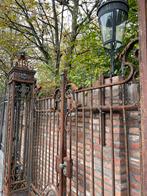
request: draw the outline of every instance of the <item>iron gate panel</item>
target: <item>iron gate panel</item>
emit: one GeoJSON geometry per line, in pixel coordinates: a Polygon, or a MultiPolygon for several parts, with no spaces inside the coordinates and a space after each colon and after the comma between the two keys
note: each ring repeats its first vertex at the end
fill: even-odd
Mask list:
{"type": "Polygon", "coordinates": [[[92,196],[97,195],[116,195],[120,194],[129,195],[133,194],[134,188],[133,182],[135,179],[139,191],[141,191],[140,179],[132,171],[136,169],[140,173],[141,162],[134,163],[132,160],[138,161],[134,154],[132,147],[136,145],[136,152],[139,153],[139,139],[132,144],[132,139],[136,137],[140,138],[140,131],[139,127],[135,127],[139,120],[139,88],[138,83],[134,81],[135,75],[134,69],[131,63],[126,62],[128,54],[127,52],[131,50],[137,41],[130,43],[121,56],[123,60],[123,66],[128,67],[129,73],[127,77],[121,76],[109,78],[101,77],[95,86],[89,88],[76,90],[74,85],[67,82],[66,73],[62,78],[61,88],[56,90],[55,94],[51,98],[40,99],[36,100],[34,129],[33,160],[33,177],[32,186],[34,191],[39,195],[48,195],[49,193],[57,195],[82,195],[84,196],[88,195],[92,196]],[[133,128],[136,132],[132,131],[133,128]]]}
{"type": "Polygon", "coordinates": [[[34,125],[33,146],[33,150],[32,177],[32,182],[35,187],[39,192],[40,194],[48,189],[48,186],[51,185],[56,189],[56,185],[57,187],[59,182],[58,177],[59,179],[58,175],[56,171],[56,157],[59,153],[59,147],[60,143],[59,138],[59,112],[54,109],[54,99],[52,98],[45,98],[47,99],[42,99],[36,100],[36,104],[34,118],[34,125]]]}
{"type": "MultiPolygon", "coordinates": [[[[117,195],[121,186],[125,186],[125,190],[121,190],[126,195],[131,195],[132,178],[130,181],[132,167],[130,159],[131,158],[130,137],[135,137],[130,134],[132,117],[138,118],[139,101],[138,88],[138,83],[131,84],[132,76],[133,71],[126,79],[117,77],[105,79],[102,76],[98,87],[94,87],[73,91],[71,85],[67,85],[65,89],[65,116],[61,112],[61,91],[58,89],[53,97],[36,100],[36,108],[35,106],[33,144],[32,187],[38,195],[48,195],[49,191],[57,195],[64,195],[62,191],[65,190],[67,195],[117,195]],[[61,170],[66,178],[66,182],[63,189],[60,192],[61,170]],[[61,132],[61,126],[64,121],[64,147],[61,149],[61,141],[63,138],[61,132]],[[61,150],[66,149],[62,156],[64,161],[61,161],[61,150]],[[119,167],[123,169],[123,173],[119,172],[119,167]]],[[[136,123],[136,118],[133,122],[136,123]]],[[[138,166],[140,169],[140,162],[138,166]]]]}

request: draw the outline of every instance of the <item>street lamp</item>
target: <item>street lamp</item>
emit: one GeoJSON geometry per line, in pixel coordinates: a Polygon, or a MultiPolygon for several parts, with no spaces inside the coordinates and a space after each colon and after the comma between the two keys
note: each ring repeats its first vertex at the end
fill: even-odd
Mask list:
{"type": "Polygon", "coordinates": [[[111,58],[111,75],[113,75],[114,69],[114,58],[117,51],[120,47],[121,47],[124,33],[127,19],[128,19],[128,13],[129,9],[128,2],[127,0],[101,0],[98,6],[98,18],[101,30],[103,43],[105,49],[107,49],[110,54],[111,58]]]}

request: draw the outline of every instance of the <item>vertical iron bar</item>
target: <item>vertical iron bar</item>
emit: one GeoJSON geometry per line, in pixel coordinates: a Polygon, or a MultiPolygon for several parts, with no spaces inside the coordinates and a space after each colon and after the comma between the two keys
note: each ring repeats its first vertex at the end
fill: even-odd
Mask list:
{"type": "Polygon", "coordinates": [[[22,138],[23,130],[23,112],[22,111],[24,110],[24,106],[22,101],[21,99],[20,108],[20,139],[19,148],[20,154],[21,164],[23,164],[22,161],[21,152],[23,144],[22,142],[23,136],[22,138]]]}
{"type": "Polygon", "coordinates": [[[44,135],[46,135],[46,139],[45,150],[45,186],[47,186],[47,182],[46,178],[47,174],[47,155],[48,141],[48,99],[46,99],[46,131],[45,129],[46,134],[44,135]]]}
{"type": "MultiPolygon", "coordinates": [[[[59,112],[57,112],[57,157],[59,154],[59,138],[60,126],[60,122],[59,117],[60,119],[59,112]]],[[[57,172],[56,177],[56,187],[58,187],[59,183],[58,185],[58,180],[59,176],[57,172]]]]}
{"type": "Polygon", "coordinates": [[[50,180],[51,166],[50,161],[51,155],[50,157],[51,147],[51,103],[52,99],[50,97],[50,109],[49,122],[49,167],[48,171],[49,169],[48,174],[48,181],[50,184],[51,181],[50,180]]]}
{"type": "Polygon", "coordinates": [[[29,95],[30,109],[30,122],[29,120],[30,127],[29,132],[30,130],[30,147],[29,152],[30,150],[30,154],[29,157],[30,155],[29,166],[29,192],[30,190],[30,186],[32,182],[32,176],[33,172],[32,169],[33,153],[33,140],[34,128],[33,130],[34,122],[34,94],[33,90],[34,86],[31,86],[31,92],[33,92],[33,94],[29,95]]]}
{"type": "Polygon", "coordinates": [[[28,132],[28,117],[29,111],[28,110],[29,108],[27,103],[23,98],[23,103],[24,101],[25,105],[26,108],[24,113],[25,117],[25,131],[24,129],[25,134],[23,143],[24,145],[24,153],[23,151],[24,157],[24,162],[23,160],[24,170],[25,178],[27,178],[28,174],[27,166],[28,154],[27,150],[28,144],[29,140],[28,142],[29,137],[28,132]]]}
{"type": "Polygon", "coordinates": [[[28,139],[28,144],[25,140],[25,142],[27,145],[26,144],[27,154],[27,158],[26,162],[27,168],[27,179],[28,185],[30,184],[31,180],[31,167],[32,155],[32,151],[31,153],[32,149],[31,137],[32,133],[32,120],[31,116],[32,112],[31,110],[32,104],[29,96],[25,97],[27,98],[23,98],[26,99],[26,103],[28,104],[28,111],[27,115],[28,115],[27,125],[28,139]]]}
{"type": "Polygon", "coordinates": [[[92,132],[94,132],[93,127],[93,109],[92,111],[93,105],[93,91],[92,89],[90,93],[91,95],[91,101],[90,108],[91,106],[90,111],[90,115],[91,129],[91,161],[92,169],[91,167],[92,177],[92,196],[95,196],[95,192],[94,181],[94,142],[93,137],[94,133],[92,132]]]}
{"type": "Polygon", "coordinates": [[[85,123],[85,108],[84,110],[85,106],[85,92],[83,92],[83,112],[82,110],[83,116],[82,114],[83,118],[83,167],[84,177],[83,175],[84,179],[84,196],[86,196],[86,155],[85,150],[86,144],[86,140],[85,135],[86,137],[85,123]]]}
{"type": "Polygon", "coordinates": [[[36,125],[37,139],[37,147],[36,145],[37,149],[37,157],[36,155],[37,158],[36,163],[37,161],[36,166],[36,184],[37,190],[39,188],[38,184],[39,180],[39,166],[40,168],[39,161],[39,153],[40,155],[39,150],[39,140],[40,130],[39,132],[40,128],[40,111],[39,113],[40,107],[40,100],[37,100],[37,107],[38,111],[37,114],[36,125]]]}
{"type": "MultiPolygon", "coordinates": [[[[105,187],[104,180],[104,170],[103,166],[104,168],[103,153],[103,147],[105,144],[105,114],[103,113],[102,112],[100,108],[99,117],[99,127],[100,131],[99,129],[100,135],[100,147],[101,159],[100,157],[101,161],[101,195],[104,196],[104,188],[105,190],[104,185],[105,187]]],[[[105,103],[105,97],[104,90],[106,89],[99,89],[100,96],[99,101],[100,99],[100,106],[103,106],[105,103]]],[[[103,75],[100,79],[100,83],[101,85],[104,84],[104,79],[103,75]]]]}
{"type": "Polygon", "coordinates": [[[53,146],[52,159],[52,184],[54,184],[54,170],[55,166],[54,164],[55,154],[54,156],[55,148],[54,146],[55,142],[55,111],[53,111],[53,146]]]}
{"type": "Polygon", "coordinates": [[[14,124],[15,128],[14,129],[14,139],[15,137],[14,151],[15,156],[14,160],[15,158],[14,163],[15,161],[14,165],[14,168],[16,168],[17,161],[18,155],[18,153],[20,153],[18,150],[19,140],[20,128],[19,130],[20,126],[20,122],[19,124],[20,120],[20,97],[16,96],[15,103],[16,104],[15,108],[16,106],[15,111],[15,118],[14,122],[15,120],[14,124]]]}
{"type": "MultiPolygon", "coordinates": [[[[66,100],[65,96],[66,90],[66,84],[67,82],[66,75],[65,72],[62,76],[61,91],[61,123],[60,140],[60,160],[62,165],[64,162],[64,157],[66,157],[66,138],[65,123],[66,107],[66,100]]],[[[60,169],[60,173],[59,188],[59,196],[65,196],[66,194],[66,178],[63,173],[63,169],[60,169]]]]}
{"type": "Polygon", "coordinates": [[[45,161],[44,157],[45,149],[44,150],[45,146],[45,121],[46,123],[45,118],[45,103],[46,99],[43,99],[43,105],[42,109],[43,113],[41,114],[43,114],[42,123],[42,186],[43,184],[42,188],[44,189],[45,185],[44,182],[45,178],[44,180],[46,174],[44,172],[44,159],[45,161]]]}
{"type": "Polygon", "coordinates": [[[35,177],[36,173],[36,159],[37,155],[36,151],[37,143],[37,132],[36,127],[37,113],[35,109],[36,106],[36,102],[34,98],[34,105],[35,107],[33,107],[33,123],[34,121],[33,128],[33,153],[32,157],[33,155],[32,166],[32,171],[33,169],[32,173],[33,172],[32,179],[32,183],[35,187],[36,185],[35,181],[36,179],[36,175],[35,177]]]}
{"type": "Polygon", "coordinates": [[[39,182],[38,187],[40,191],[41,189],[41,180],[40,182],[41,176],[41,141],[42,127],[41,128],[42,123],[41,125],[42,119],[42,110],[41,112],[42,107],[42,103],[41,99],[37,100],[39,101],[39,108],[40,112],[39,113],[39,131],[38,129],[39,133],[39,140],[38,147],[39,145],[38,152],[38,172],[39,170],[38,177],[38,184],[39,182]]]}
{"type": "MultiPolygon", "coordinates": [[[[126,112],[124,108],[123,109],[123,125],[124,129],[125,143],[125,157],[126,165],[127,181],[127,192],[129,196],[130,194],[130,181],[129,166],[129,152],[128,137],[127,123],[126,120],[126,112]]],[[[123,84],[122,87],[122,96],[123,100],[122,101],[123,105],[125,105],[125,84],[123,84]]]]}
{"type": "MultiPolygon", "coordinates": [[[[76,108],[76,195],[78,195],[78,105],[76,108]]],[[[78,104],[78,93],[76,93],[76,101],[78,104]]]]}
{"type": "Polygon", "coordinates": [[[34,126],[33,130],[34,128],[34,133],[33,137],[35,142],[34,143],[34,154],[35,152],[33,164],[34,169],[33,180],[34,178],[33,183],[33,184],[36,188],[36,180],[37,176],[36,178],[37,171],[36,170],[37,166],[36,168],[37,156],[37,110],[36,112],[37,107],[36,98],[34,101],[34,126]]]}
{"type": "MultiPolygon", "coordinates": [[[[113,108],[112,110],[113,102],[113,90],[111,85],[110,90],[110,125],[111,141],[111,155],[112,171],[112,195],[115,196],[115,164],[114,160],[115,162],[114,157],[114,139],[113,124],[113,108]]],[[[112,78],[111,76],[110,81],[112,84],[112,78]]]]}
{"type": "MultiPolygon", "coordinates": [[[[70,116],[69,127],[69,132],[70,136],[69,141],[69,155],[71,161],[72,158],[72,132],[71,123],[71,119],[72,115],[71,117],[71,112],[70,110],[70,114],[69,118],[70,116]]],[[[69,196],[71,196],[71,177],[69,180],[69,196]]]]}
{"type": "Polygon", "coordinates": [[[44,127],[44,121],[43,116],[44,118],[43,114],[44,116],[43,108],[44,110],[44,99],[42,99],[41,102],[41,112],[42,110],[41,115],[41,128],[40,132],[41,130],[40,137],[41,135],[40,142],[40,189],[42,192],[43,186],[43,140],[44,134],[43,136],[44,130],[43,131],[44,127]]]}

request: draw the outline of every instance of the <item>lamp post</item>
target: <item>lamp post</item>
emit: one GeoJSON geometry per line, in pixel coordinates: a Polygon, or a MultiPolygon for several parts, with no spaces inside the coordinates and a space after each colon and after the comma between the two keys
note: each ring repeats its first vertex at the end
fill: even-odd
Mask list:
{"type": "Polygon", "coordinates": [[[122,45],[122,42],[126,24],[126,22],[128,18],[128,13],[129,9],[128,2],[127,0],[100,0],[98,7],[98,11],[97,13],[102,35],[102,39],[104,47],[109,52],[111,59],[111,76],[113,75],[114,71],[114,63],[115,55],[118,50],[122,45]]]}

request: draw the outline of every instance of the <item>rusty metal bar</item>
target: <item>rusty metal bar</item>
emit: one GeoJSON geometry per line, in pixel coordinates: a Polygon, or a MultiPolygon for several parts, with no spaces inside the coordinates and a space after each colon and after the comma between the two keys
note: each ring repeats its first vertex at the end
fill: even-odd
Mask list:
{"type": "MultiPolygon", "coordinates": [[[[41,171],[40,176],[40,182],[41,188],[40,186],[41,190],[40,188],[41,192],[43,189],[43,160],[44,146],[44,114],[42,111],[41,116],[41,142],[40,151],[41,149],[40,156],[40,160],[41,158],[40,162],[41,160],[40,165],[41,163],[40,168],[41,171]]],[[[44,108],[44,100],[41,100],[41,104],[42,102],[41,107],[42,108],[44,108]]]]}
{"type": "MultiPolygon", "coordinates": [[[[42,122],[43,120],[42,131],[42,187],[44,190],[45,184],[44,183],[44,179],[46,174],[44,172],[44,163],[45,157],[44,159],[45,147],[45,114],[47,113],[42,113],[43,117],[42,122]]],[[[43,107],[45,110],[45,101],[47,100],[43,100],[43,107]]]]}
{"type": "MultiPolygon", "coordinates": [[[[39,151],[39,138],[40,130],[39,132],[40,125],[39,121],[40,123],[40,116],[38,112],[37,112],[36,127],[36,132],[37,132],[36,136],[37,134],[36,138],[37,142],[36,140],[37,144],[36,149],[37,147],[36,152],[37,150],[36,154],[37,158],[36,163],[36,176],[35,183],[38,190],[39,187],[38,186],[39,172],[39,157],[38,159],[39,151]]],[[[37,105],[39,109],[40,106],[40,101],[37,101],[37,105]]]]}
{"type": "MultiPolygon", "coordinates": [[[[112,105],[114,106],[106,105],[105,106],[101,105],[99,107],[95,107],[91,108],[85,106],[84,109],[86,111],[94,110],[92,111],[95,112],[99,112],[100,110],[104,112],[109,112],[110,110],[110,108],[112,108],[114,112],[122,112],[123,108],[124,109],[127,111],[132,111],[139,110],[137,109],[141,106],[138,104],[133,104],[135,105],[131,104],[133,105],[112,105]]],[[[40,113],[45,112],[43,113],[48,112],[52,112],[52,113],[56,111],[53,109],[49,109],[47,110],[35,110],[35,111],[40,113]]],[[[79,106],[77,106],[78,111],[82,111],[83,109],[83,107],[79,106]]],[[[76,108],[73,109],[76,110],[76,108]]]]}
{"type": "MultiPolygon", "coordinates": [[[[23,141],[22,140],[23,140],[23,119],[24,119],[23,111],[24,111],[24,103],[21,101],[21,106],[20,106],[20,109],[21,111],[20,111],[20,118],[21,120],[20,120],[20,124],[22,125],[20,126],[20,146],[19,146],[19,152],[20,152],[20,154],[21,154],[21,150],[23,145],[23,141]]],[[[21,155],[20,156],[21,156],[21,155]]],[[[22,157],[21,158],[22,158],[22,157]]]]}
{"type": "MultiPolygon", "coordinates": [[[[45,115],[46,113],[46,120],[45,118],[46,126],[45,127],[46,131],[45,129],[46,135],[45,133],[46,137],[45,148],[45,186],[47,186],[47,156],[48,142],[48,134],[49,136],[48,131],[48,112],[46,111],[45,115]]],[[[46,102],[45,107],[48,108],[48,99],[46,99],[46,102]]]]}
{"type": "MultiPolygon", "coordinates": [[[[37,121],[37,113],[34,109],[33,111],[33,115],[34,113],[33,118],[34,123],[33,126],[33,150],[32,165],[32,182],[36,187],[36,173],[37,175],[36,168],[37,168],[36,165],[37,151],[36,147],[37,149],[37,125],[36,127],[37,121]]],[[[34,99],[34,104],[36,104],[35,100],[34,99]]]]}
{"type": "MultiPolygon", "coordinates": [[[[59,144],[60,146],[59,140],[60,126],[60,116],[58,111],[57,114],[57,157],[59,154],[59,144]]],[[[59,179],[59,175],[57,172],[56,179],[56,185],[57,189],[59,184],[58,183],[59,179]]]]}
{"type": "MultiPolygon", "coordinates": [[[[66,139],[65,122],[65,117],[67,108],[65,95],[67,79],[66,80],[66,76],[65,72],[62,76],[61,91],[61,122],[60,139],[60,158],[61,164],[64,164],[64,157],[66,157],[66,139]]],[[[60,177],[59,184],[59,196],[63,196],[66,195],[66,178],[63,173],[63,169],[60,169],[60,175],[59,179],[60,177]]]]}
{"type": "Polygon", "coordinates": [[[91,131],[91,165],[92,167],[91,168],[92,182],[91,181],[92,185],[92,196],[95,196],[95,192],[94,179],[94,142],[93,137],[94,133],[92,132],[94,132],[93,127],[93,110],[92,112],[93,104],[93,92],[91,89],[90,96],[90,103],[91,101],[90,105],[91,109],[90,107],[90,117],[91,131]]]}
{"type": "Polygon", "coordinates": [[[26,166],[26,176],[27,182],[29,182],[30,172],[29,166],[31,157],[30,154],[31,149],[30,138],[30,131],[33,131],[31,130],[30,129],[30,111],[31,103],[25,100],[24,101],[26,102],[27,110],[26,114],[27,116],[26,127],[27,137],[27,141],[24,141],[26,145],[25,144],[26,154],[26,158],[25,162],[26,166]]]}
{"type": "Polygon", "coordinates": [[[99,113],[99,111],[106,112],[106,113],[110,113],[110,109],[112,109],[114,113],[118,113],[123,111],[123,109],[126,111],[134,111],[138,110],[139,106],[140,105],[136,105],[136,104],[134,105],[119,105],[121,106],[114,105],[110,106],[112,105],[108,105],[106,106],[102,105],[98,107],[88,108],[90,107],[83,107],[85,108],[81,107],[78,107],[78,111],[82,111],[84,109],[86,112],[91,110],[95,113],[99,113]]]}
{"type": "Polygon", "coordinates": [[[84,182],[84,195],[86,196],[86,154],[85,150],[86,144],[86,140],[85,136],[86,132],[85,127],[85,108],[84,110],[85,106],[85,92],[82,93],[83,99],[83,107],[82,111],[83,115],[82,114],[83,118],[82,116],[83,120],[83,171],[84,175],[83,177],[84,179],[83,178],[84,182]]]}
{"type": "MultiPolygon", "coordinates": [[[[127,194],[129,195],[131,194],[130,189],[130,175],[129,171],[130,173],[129,160],[129,151],[128,136],[127,124],[126,119],[127,119],[126,115],[126,111],[123,107],[123,125],[124,129],[125,143],[125,155],[126,167],[127,183],[127,194]]],[[[124,106],[125,103],[125,84],[123,84],[122,87],[122,100],[124,106]]]]}
{"type": "MultiPolygon", "coordinates": [[[[50,164],[51,166],[50,161],[51,155],[50,157],[51,152],[50,154],[51,148],[51,115],[52,115],[50,112],[49,119],[49,161],[48,166],[49,164],[48,178],[48,183],[52,182],[50,180],[50,175],[51,171],[50,170],[50,164]]],[[[51,107],[51,98],[50,100],[50,109],[51,107]]]]}
{"type": "MultiPolygon", "coordinates": [[[[53,113],[51,113],[51,127],[50,134],[51,132],[50,137],[50,168],[51,166],[50,171],[50,184],[54,183],[53,182],[53,120],[52,116],[53,118],[53,113]]],[[[53,101],[51,98],[51,108],[53,104],[53,101]]]]}
{"type": "MultiPolygon", "coordinates": [[[[75,124],[76,130],[76,195],[78,195],[78,190],[79,192],[78,187],[79,187],[78,182],[78,111],[76,108],[76,126],[75,124]]],[[[78,104],[78,93],[76,93],[76,100],[78,104]]]]}
{"type": "MultiPolygon", "coordinates": [[[[100,155],[101,159],[101,195],[104,196],[104,191],[105,187],[104,180],[104,165],[103,161],[104,163],[103,158],[103,147],[105,144],[105,114],[101,112],[103,111],[100,108],[99,115],[99,125],[100,139],[99,137],[100,141],[100,149],[101,157],[100,155]]],[[[102,105],[102,108],[104,106],[105,102],[105,94],[104,89],[99,89],[99,95],[100,105],[102,105]]],[[[100,79],[100,83],[103,84],[104,82],[104,77],[101,77],[100,79]]]]}
{"type": "MultiPolygon", "coordinates": [[[[39,115],[38,125],[39,123],[38,128],[41,128],[37,131],[39,131],[38,136],[39,136],[38,139],[38,156],[39,154],[38,161],[38,189],[41,190],[41,181],[40,183],[41,175],[41,170],[40,172],[41,168],[41,133],[42,127],[41,126],[42,116],[42,112],[41,115],[39,115]]],[[[43,107],[42,106],[42,104],[40,100],[39,102],[39,108],[43,107]]]]}
{"type": "Polygon", "coordinates": [[[54,171],[55,166],[54,161],[55,163],[55,112],[54,110],[53,117],[53,143],[52,147],[53,145],[52,149],[53,147],[52,154],[52,184],[54,184],[54,177],[55,169],[54,171]]]}
{"type": "MultiPolygon", "coordinates": [[[[112,172],[112,195],[115,196],[115,190],[116,192],[115,187],[115,167],[114,152],[114,139],[113,124],[113,111],[112,107],[113,103],[113,90],[111,85],[110,87],[110,105],[111,103],[110,110],[110,125],[111,141],[111,156],[112,172]]],[[[112,83],[112,78],[110,78],[110,83],[112,83]]]]}
{"type": "Polygon", "coordinates": [[[29,113],[27,104],[23,101],[25,109],[25,111],[23,113],[25,119],[24,122],[25,126],[24,127],[24,138],[25,138],[23,142],[24,147],[23,158],[23,164],[25,179],[27,176],[27,164],[26,166],[27,158],[27,153],[28,139],[28,132],[27,127],[28,119],[28,115],[29,113]]]}
{"type": "Polygon", "coordinates": [[[87,88],[80,89],[75,91],[75,92],[79,93],[85,91],[89,91],[93,90],[98,89],[109,87],[120,85],[121,85],[128,82],[132,79],[134,71],[133,68],[132,64],[128,62],[126,62],[125,66],[128,66],[130,69],[130,73],[128,77],[126,79],[118,81],[119,82],[114,82],[106,84],[96,86],[87,88]]]}
{"type": "Polygon", "coordinates": [[[42,113],[43,111],[43,113],[48,112],[52,113],[56,111],[55,110],[54,108],[44,109],[39,110],[35,108],[35,111],[38,112],[42,113]]]}
{"type": "MultiPolygon", "coordinates": [[[[36,186],[36,181],[35,183],[36,179],[36,161],[37,153],[36,149],[37,145],[37,131],[36,126],[37,128],[36,124],[37,120],[36,122],[37,118],[37,111],[36,113],[34,109],[33,112],[34,110],[34,119],[33,134],[33,154],[34,156],[32,162],[33,160],[32,166],[33,178],[31,183],[35,185],[33,186],[36,186]]],[[[34,98],[34,106],[36,104],[36,100],[34,98]]]]}
{"type": "MultiPolygon", "coordinates": [[[[71,118],[71,111],[70,114],[69,119],[70,117],[69,126],[69,135],[70,133],[69,142],[69,158],[71,161],[72,157],[72,132],[71,125],[72,127],[71,123],[72,119],[71,120],[72,116],[71,118]]],[[[71,195],[72,190],[71,192],[72,185],[71,181],[72,182],[71,178],[70,177],[69,182],[69,196],[71,196],[71,195]]]]}
{"type": "Polygon", "coordinates": [[[33,159],[32,161],[33,155],[33,139],[34,129],[33,131],[34,123],[34,109],[33,111],[34,105],[34,85],[31,86],[31,91],[33,92],[32,95],[32,97],[29,97],[30,107],[30,130],[29,128],[30,134],[30,149],[27,150],[30,151],[30,155],[28,156],[30,156],[29,165],[29,182],[28,187],[29,185],[29,192],[30,190],[30,185],[33,179],[32,180],[33,173],[32,169],[33,159]]]}

